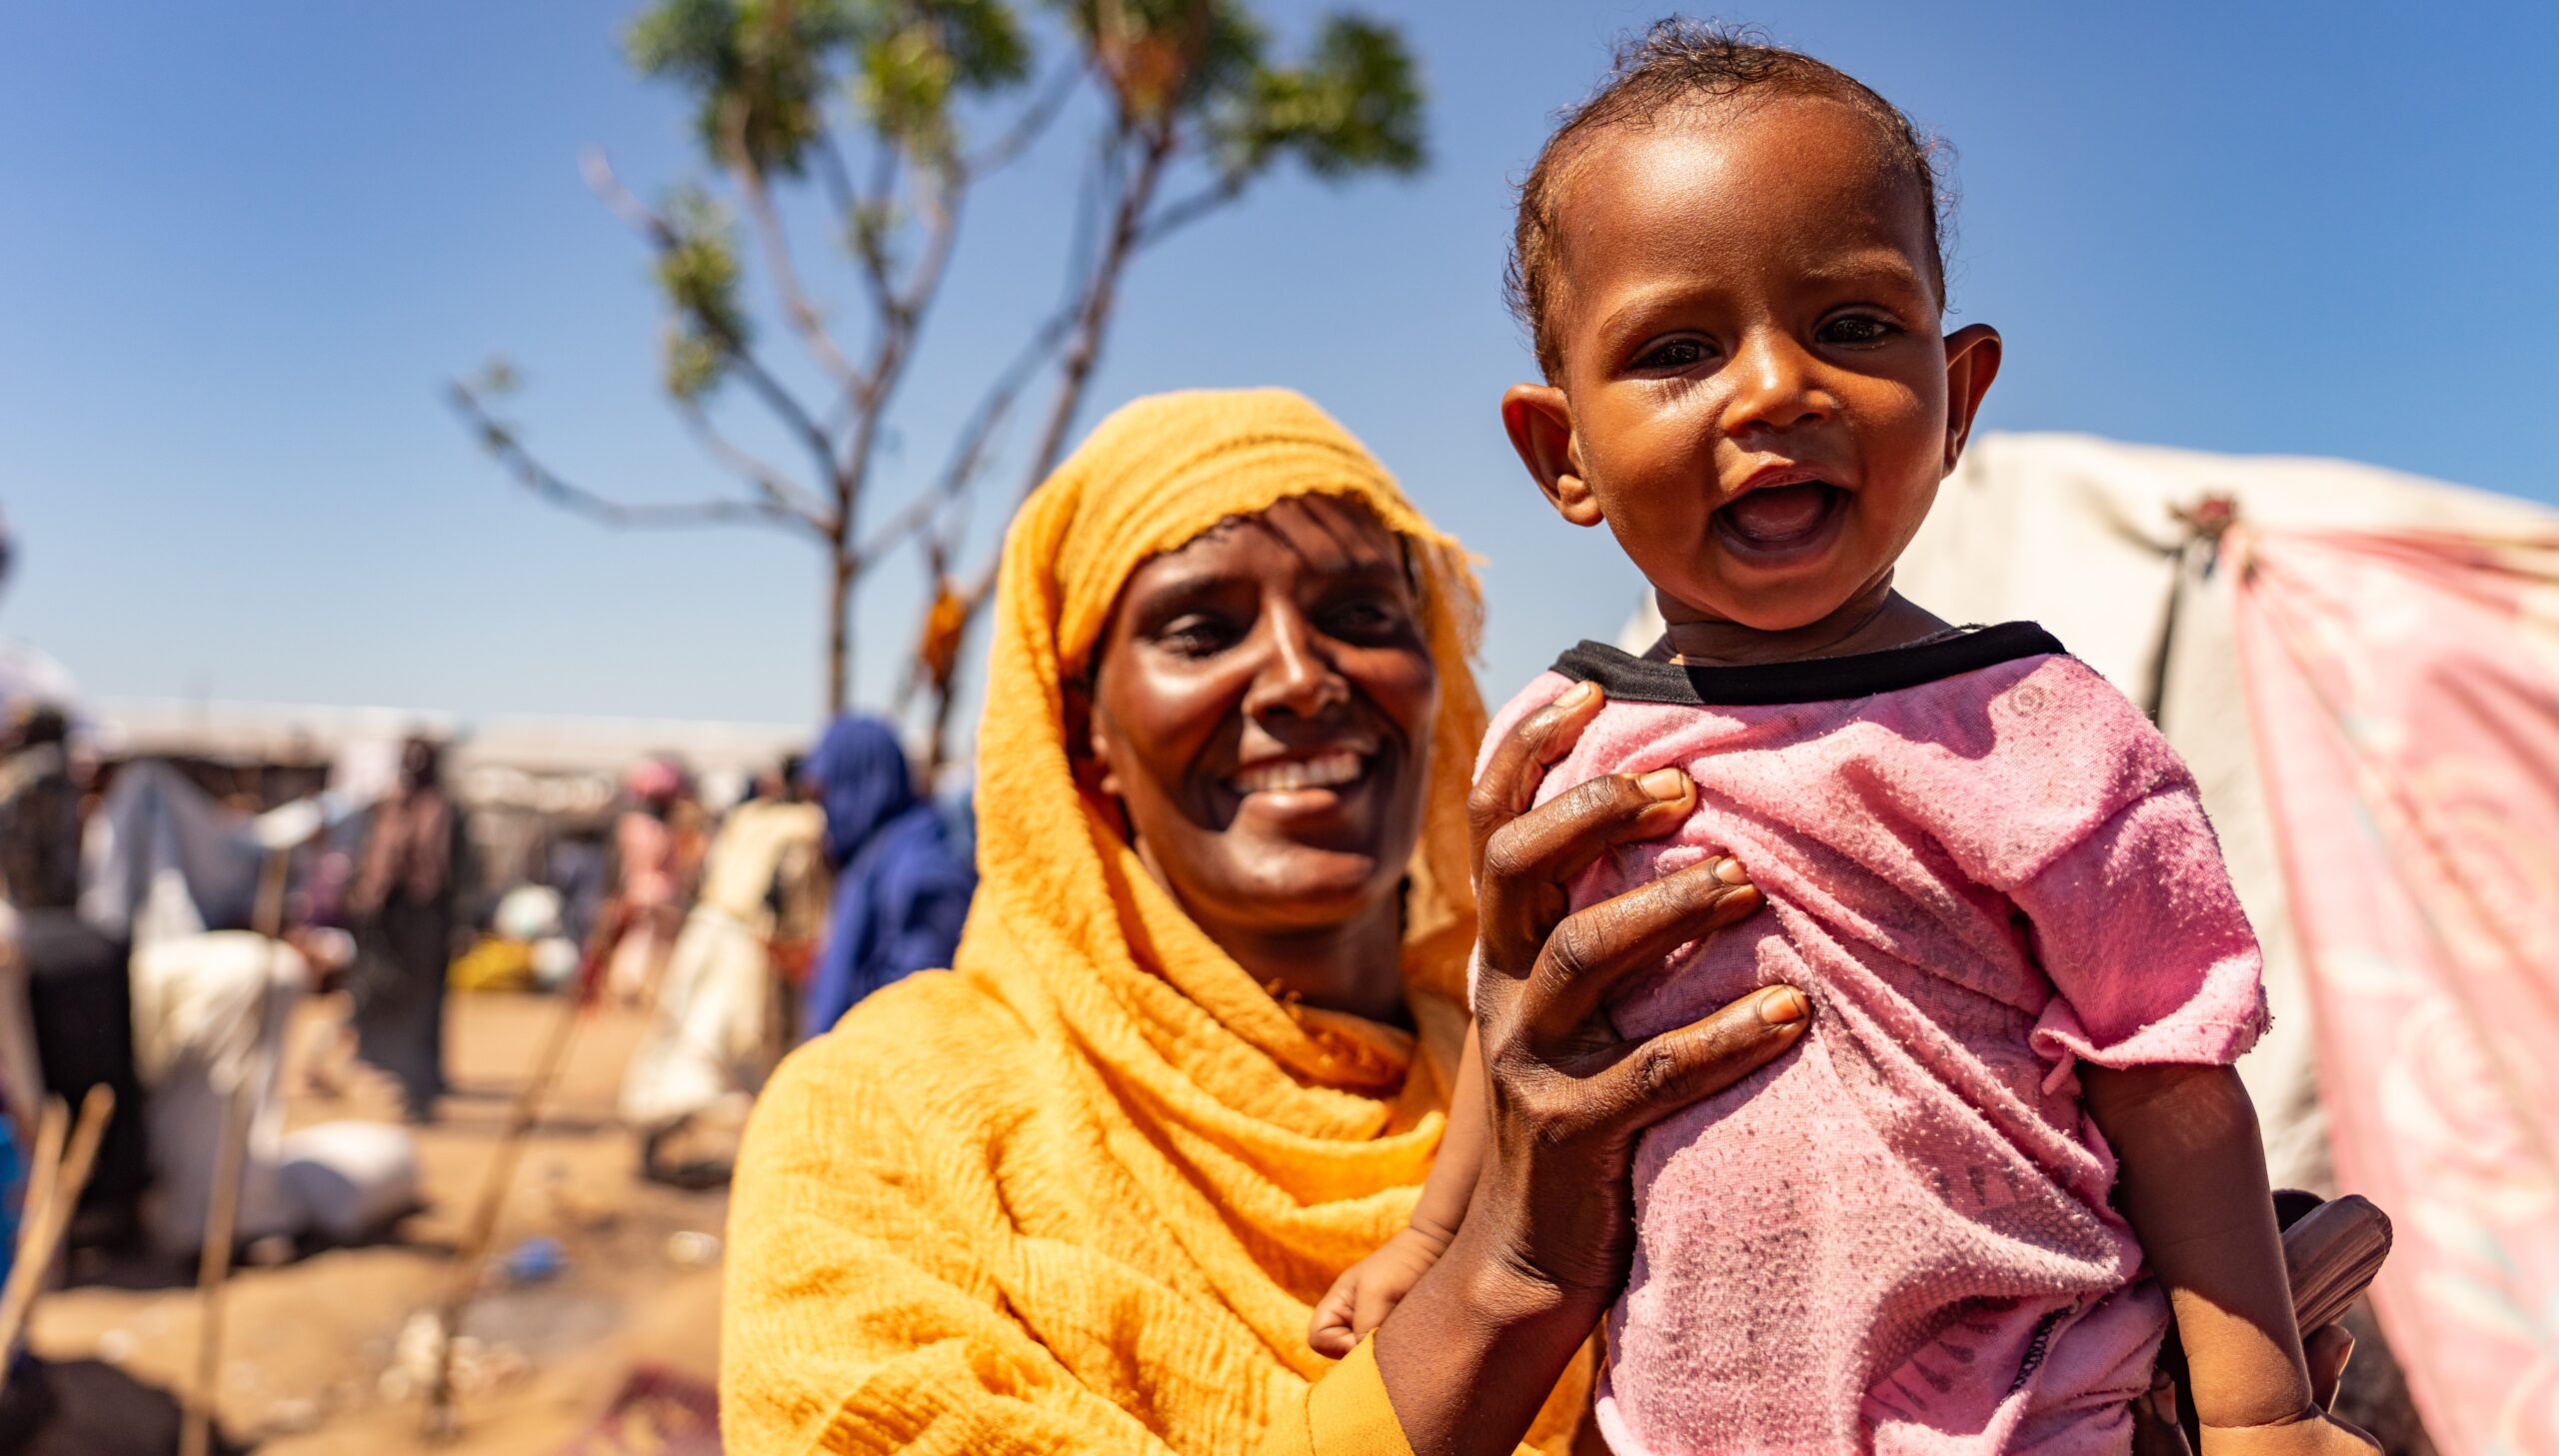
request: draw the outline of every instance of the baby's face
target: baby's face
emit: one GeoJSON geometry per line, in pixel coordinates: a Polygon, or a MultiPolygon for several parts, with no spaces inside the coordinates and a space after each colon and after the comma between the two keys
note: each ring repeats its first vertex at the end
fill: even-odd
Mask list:
{"type": "Polygon", "coordinates": [[[1887,162],[1871,123],[1833,101],[1781,98],[1709,109],[1645,129],[1613,129],[1595,138],[1563,183],[1557,256],[1562,373],[1547,412],[1569,418],[1569,440],[1548,470],[1528,462],[1561,512],[1583,526],[1603,521],[1662,597],[1664,613],[1778,632],[1817,623],[1883,580],[1922,522],[1996,364],[1997,337],[1982,326],[1943,337],[1924,204],[1914,184],[1887,162]]]}

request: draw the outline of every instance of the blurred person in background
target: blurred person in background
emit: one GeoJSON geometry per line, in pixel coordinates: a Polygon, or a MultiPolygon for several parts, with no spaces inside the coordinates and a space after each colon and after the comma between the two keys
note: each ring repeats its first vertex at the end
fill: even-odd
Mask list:
{"type": "Polygon", "coordinates": [[[624,1003],[638,1003],[655,997],[683,912],[683,897],[700,858],[684,812],[687,786],[684,772],[672,759],[654,758],[637,763],[626,776],[625,788],[633,803],[616,820],[614,839],[619,868],[616,938],[605,974],[611,992],[624,1003]]]}
{"type": "Polygon", "coordinates": [[[76,1107],[92,1085],[110,1085],[119,1101],[70,1235],[73,1244],[120,1243],[131,1230],[147,1176],[131,1037],[127,946],[78,916],[82,790],[69,756],[69,717],[55,704],[21,697],[0,710],[0,898],[7,911],[6,944],[1,944],[0,1019],[9,1023],[0,1043],[14,1102],[48,1094],[76,1107]],[[30,1057],[34,1067],[13,1064],[30,1057]]]}
{"type": "Polygon", "coordinates": [[[695,1186],[725,1180],[748,1104],[782,1056],[796,1042],[793,986],[808,964],[828,908],[828,882],[821,847],[827,821],[821,808],[799,796],[795,766],[759,777],[759,793],[733,808],[706,852],[698,896],[673,944],[657,1012],[626,1071],[621,1097],[622,1116],[641,1136],[642,1175],[695,1186]]]}
{"type": "Polygon", "coordinates": [[[803,780],[825,812],[825,856],[837,873],[828,926],[811,974],[801,1029],[802,1039],[823,1034],[862,997],[914,971],[950,965],[976,884],[974,868],[953,846],[948,826],[938,808],[918,791],[911,765],[890,725],[877,718],[849,714],[834,721],[803,766],[803,780]]]}
{"type": "Polygon", "coordinates": [[[20,911],[73,908],[79,895],[80,791],[68,755],[68,718],[51,704],[21,703],[9,709],[4,758],[0,758],[0,893],[20,911]]]}
{"type": "Polygon", "coordinates": [[[406,1117],[415,1124],[431,1121],[443,1090],[443,1015],[448,965],[454,951],[458,901],[467,847],[464,819],[442,783],[440,746],[420,735],[404,745],[399,787],[377,806],[347,905],[359,950],[350,981],[360,1056],[398,1080],[406,1117]]]}

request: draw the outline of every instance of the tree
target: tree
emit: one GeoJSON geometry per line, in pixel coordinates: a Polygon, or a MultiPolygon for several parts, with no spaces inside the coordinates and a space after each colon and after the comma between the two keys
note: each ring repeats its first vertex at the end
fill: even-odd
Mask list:
{"type": "Polygon", "coordinates": [[[920,550],[934,591],[910,686],[933,694],[934,751],[940,752],[962,640],[992,587],[992,567],[962,571],[968,502],[1001,457],[1000,440],[1028,395],[1047,395],[1019,483],[1025,494],[1053,469],[1074,428],[1134,261],[1190,223],[1233,204],[1283,160],[1327,181],[1418,170],[1423,159],[1420,87],[1410,57],[1392,28],[1348,14],[1323,20],[1302,61],[1279,64],[1266,33],[1239,0],[1047,0],[1036,18],[1011,0],[655,0],[627,29],[633,66],[689,95],[708,175],[648,203],[625,188],[599,152],[585,158],[587,181],[652,250],[665,309],[663,389],[682,424],[736,488],[680,505],[632,505],[572,482],[539,459],[503,406],[517,381],[503,362],[448,387],[448,401],[488,451],[537,497],[618,528],[758,523],[805,537],[826,553],[826,700],[832,713],[848,702],[857,583],[898,549],[920,550]],[[944,282],[973,188],[1032,149],[1082,92],[1101,103],[1077,217],[1068,232],[1068,285],[1055,311],[1032,325],[1017,356],[992,376],[938,471],[888,482],[880,462],[897,395],[944,282]],[[834,220],[840,262],[858,277],[864,304],[859,339],[850,345],[804,283],[778,192],[804,188],[834,220]],[[766,358],[768,327],[748,305],[742,232],[751,236],[782,324],[826,384],[806,398],[766,358]],[[794,469],[747,448],[720,423],[717,408],[734,391],[749,395],[793,443],[794,469]]]}

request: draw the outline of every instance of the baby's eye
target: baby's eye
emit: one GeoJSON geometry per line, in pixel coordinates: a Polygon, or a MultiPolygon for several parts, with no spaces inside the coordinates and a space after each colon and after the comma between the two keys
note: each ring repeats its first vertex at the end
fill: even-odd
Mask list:
{"type": "Polygon", "coordinates": [[[1888,321],[1871,315],[1847,315],[1828,321],[1820,330],[1820,342],[1852,346],[1881,343],[1900,331],[1888,321]]]}
{"type": "Polygon", "coordinates": [[[1694,338],[1677,338],[1663,341],[1648,348],[1633,361],[1634,368],[1647,371],[1684,370],[1705,362],[1710,352],[1707,342],[1694,338]]]}

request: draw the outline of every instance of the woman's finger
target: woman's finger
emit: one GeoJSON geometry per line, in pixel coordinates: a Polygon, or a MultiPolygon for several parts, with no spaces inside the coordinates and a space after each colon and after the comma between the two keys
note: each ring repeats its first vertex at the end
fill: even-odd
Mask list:
{"type": "Polygon", "coordinates": [[[2323,1409],[2332,1409],[2345,1370],[2354,1350],[2355,1339],[2343,1325],[2331,1324],[2309,1332],[2304,1337],[2305,1354],[2314,1401],[2323,1409]]]}
{"type": "Polygon", "coordinates": [[[1661,768],[1642,775],[1609,774],[1594,778],[1512,819],[1492,834],[1477,864],[1478,932],[1487,947],[1486,964],[1523,973],[1534,956],[1534,945],[1564,912],[1563,884],[1613,844],[1670,832],[1695,808],[1694,783],[1679,768],[1661,768]]]}
{"type": "Polygon", "coordinates": [[[1484,847],[1494,831],[1530,806],[1545,768],[1568,752],[1604,701],[1604,695],[1596,684],[1584,682],[1567,689],[1552,702],[1528,716],[1498,743],[1469,795],[1468,807],[1474,865],[1480,874],[1484,847]]]}
{"type": "Polygon", "coordinates": [[[1516,1008],[1522,1024],[1537,1034],[1554,1035],[1581,1025],[1626,975],[1653,968],[1680,945],[1707,936],[1749,915],[1763,900],[1737,859],[1718,855],[1565,916],[1550,931],[1516,1008]]]}
{"type": "Polygon", "coordinates": [[[1600,1116],[1631,1131],[1728,1086],[1761,1067],[1795,1044],[1809,1024],[1809,1000],[1793,986],[1777,985],[1741,999],[1700,1021],[1659,1035],[1630,1048],[1624,1058],[1592,1081],[1600,1116]]]}

